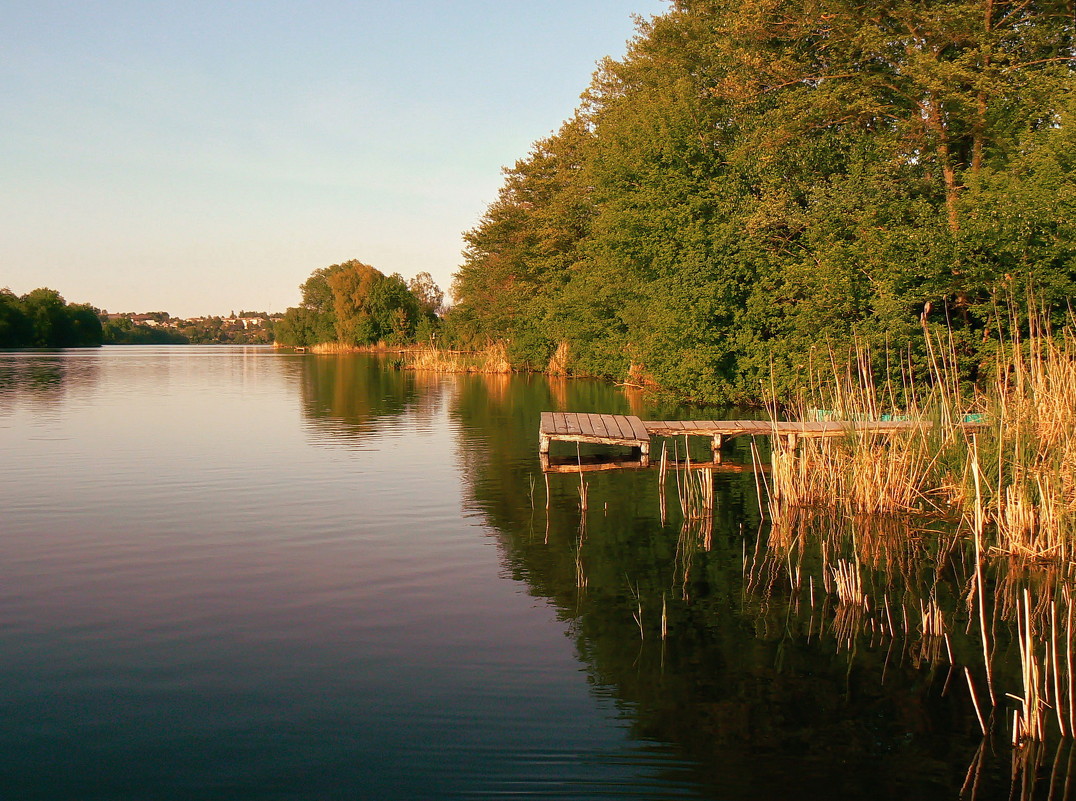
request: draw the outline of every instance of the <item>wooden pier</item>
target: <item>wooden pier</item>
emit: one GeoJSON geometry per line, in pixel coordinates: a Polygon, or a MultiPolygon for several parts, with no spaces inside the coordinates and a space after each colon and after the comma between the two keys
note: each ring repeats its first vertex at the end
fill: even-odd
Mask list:
{"type": "Polygon", "coordinates": [[[620,445],[638,449],[643,456],[649,455],[651,435],[639,418],[634,416],[543,412],[541,415],[539,453],[548,453],[551,441],[558,441],[620,445]]]}
{"type": "MultiPolygon", "coordinates": [[[[721,462],[720,450],[725,440],[739,436],[767,436],[783,440],[787,447],[794,449],[799,439],[838,437],[854,434],[890,435],[931,425],[921,421],[822,421],[818,422],[755,420],[644,421],[636,416],[542,412],[539,435],[539,451],[543,458],[543,465],[549,463],[549,450],[551,441],[606,444],[625,446],[638,450],[638,460],[615,462],[618,467],[648,467],[651,437],[701,436],[710,438],[714,464],[721,462]]],[[[961,428],[979,428],[985,424],[979,422],[960,423],[961,428]]]]}

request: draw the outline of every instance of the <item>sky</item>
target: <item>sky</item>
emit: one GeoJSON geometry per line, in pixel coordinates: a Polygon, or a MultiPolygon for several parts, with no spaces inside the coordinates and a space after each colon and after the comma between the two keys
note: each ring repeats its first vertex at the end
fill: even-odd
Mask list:
{"type": "Polygon", "coordinates": [[[318,0],[314,2],[271,0],[38,0],[5,4],[0,25],[0,285],[20,295],[46,285],[72,302],[87,303],[112,312],[164,310],[180,318],[245,310],[279,312],[300,302],[299,286],[315,269],[355,258],[406,279],[426,270],[446,292],[461,261],[462,233],[475,225],[502,183],[502,172],[570,117],[601,58],[621,58],[635,29],[633,14],[648,18],[668,11],[665,0],[318,0]]]}

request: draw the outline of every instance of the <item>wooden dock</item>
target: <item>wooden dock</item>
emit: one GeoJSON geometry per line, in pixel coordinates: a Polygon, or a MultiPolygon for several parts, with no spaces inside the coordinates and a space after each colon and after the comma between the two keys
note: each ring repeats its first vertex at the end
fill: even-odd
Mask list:
{"type": "MultiPolygon", "coordinates": [[[[646,467],[649,463],[651,437],[700,436],[710,438],[714,464],[720,462],[720,450],[725,440],[739,436],[767,436],[782,440],[790,448],[795,448],[799,439],[824,438],[863,434],[886,436],[931,425],[920,421],[826,421],[814,422],[796,421],[742,420],[643,421],[636,416],[542,412],[539,435],[539,451],[547,462],[551,441],[620,445],[637,449],[639,458],[630,465],[646,467]]],[[[985,424],[979,422],[960,423],[961,428],[979,428],[985,424]]]]}
{"type": "Polygon", "coordinates": [[[651,435],[639,418],[634,416],[543,412],[541,416],[539,446],[539,453],[548,453],[551,441],[559,441],[616,445],[638,448],[643,457],[649,454],[651,435]]]}

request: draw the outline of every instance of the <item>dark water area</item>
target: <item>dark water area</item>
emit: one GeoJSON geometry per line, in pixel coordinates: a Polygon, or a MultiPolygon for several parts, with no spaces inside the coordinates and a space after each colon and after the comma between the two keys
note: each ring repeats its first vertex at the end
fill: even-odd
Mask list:
{"type": "MultiPolygon", "coordinates": [[[[984,742],[963,667],[985,700],[981,645],[963,594],[969,575],[964,544],[947,533],[869,530],[825,518],[781,531],[764,520],[755,472],[726,466],[712,473],[713,513],[693,520],[679,506],[676,470],[665,481],[664,513],[657,469],[586,473],[587,510],[581,510],[579,474],[543,475],[536,452],[539,414],[547,410],[637,414],[650,419],[699,419],[728,412],[665,406],[599,382],[519,376],[434,375],[390,369],[375,357],[292,354],[254,347],[147,347],[0,354],[0,799],[407,799],[520,797],[590,799],[1065,798],[1073,754],[1067,740],[1011,751],[1003,724],[984,742]],[[835,597],[832,566],[849,537],[867,602],[857,607],[835,597]],[[924,611],[946,619],[944,638],[927,634],[924,611]]],[[[999,720],[1019,669],[1003,614],[993,628],[999,720]]],[[[726,464],[752,464],[751,443],[736,441],[724,451],[726,464]]],[[[998,587],[1027,577],[991,575],[998,587]]]]}

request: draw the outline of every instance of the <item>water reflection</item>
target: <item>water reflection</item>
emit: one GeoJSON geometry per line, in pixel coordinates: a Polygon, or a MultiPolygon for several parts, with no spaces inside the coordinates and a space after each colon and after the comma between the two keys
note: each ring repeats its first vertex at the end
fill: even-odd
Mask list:
{"type": "Polygon", "coordinates": [[[21,405],[40,410],[60,407],[71,392],[85,392],[95,385],[99,377],[100,364],[97,352],[93,351],[0,351],[0,415],[12,415],[21,405]]]}
{"type": "MultiPolygon", "coordinates": [[[[1072,620],[1071,593],[1063,575],[1006,559],[980,566],[986,636],[980,632],[974,547],[950,526],[888,519],[848,520],[821,513],[764,521],[755,477],[725,466],[672,464],[662,469],[604,472],[593,453],[559,458],[566,475],[542,475],[534,443],[540,411],[555,409],[637,414],[658,419],[673,417],[608,387],[562,381],[519,387],[509,395],[477,378],[462,382],[449,412],[461,420],[461,452],[473,505],[494,531],[512,575],[555,604],[599,693],[610,693],[621,702],[638,738],[674,743],[691,762],[694,778],[722,798],[794,797],[1063,798],[1071,780],[1071,748],[1058,739],[1058,706],[1071,704],[1069,650],[1063,641],[1057,656],[1049,655],[1050,643],[1062,642],[1072,620]],[[1055,716],[1045,742],[1010,747],[1012,712],[1022,706],[1055,716]],[[1022,659],[1054,664],[1034,701],[1021,679],[1020,631],[1033,643],[1022,659]]],[[[742,443],[732,461],[745,462],[742,443]]]]}
{"type": "Polygon", "coordinates": [[[374,433],[406,433],[399,429],[399,418],[407,414],[408,426],[422,431],[429,431],[443,401],[443,382],[435,376],[387,367],[379,357],[356,358],[348,355],[311,355],[298,360],[301,367],[300,382],[303,414],[315,441],[321,444],[360,444],[374,433]]]}
{"type": "MultiPolygon", "coordinates": [[[[130,791],[166,785],[173,754],[185,758],[188,796],[213,786],[225,761],[254,777],[213,797],[319,794],[429,797],[433,786],[453,798],[528,792],[546,797],[1060,799],[1070,793],[1074,753],[1058,729],[1072,726],[1071,575],[1033,563],[983,557],[948,525],[799,513],[771,517],[752,470],[751,442],[733,442],[720,466],[670,440],[666,459],[647,470],[543,473],[537,452],[538,415],[545,410],[627,413],[658,420],[724,416],[722,411],[679,410],[605,384],[518,376],[444,376],[388,370],[371,358],[181,349],[162,355],[139,349],[108,358],[0,355],[0,410],[72,410],[72,400],[93,400],[55,429],[67,441],[42,443],[16,425],[5,429],[2,611],[6,748],[10,763],[47,765],[72,742],[100,744],[73,763],[90,772],[104,757],[136,766],[111,778],[130,791]],[[1010,747],[1013,712],[1043,725],[1046,740],[1010,747]]],[[[19,788],[59,787],[53,797],[70,797],[74,785],[56,770],[19,788]]],[[[559,453],[566,466],[597,464],[593,449],[559,453]]]]}

